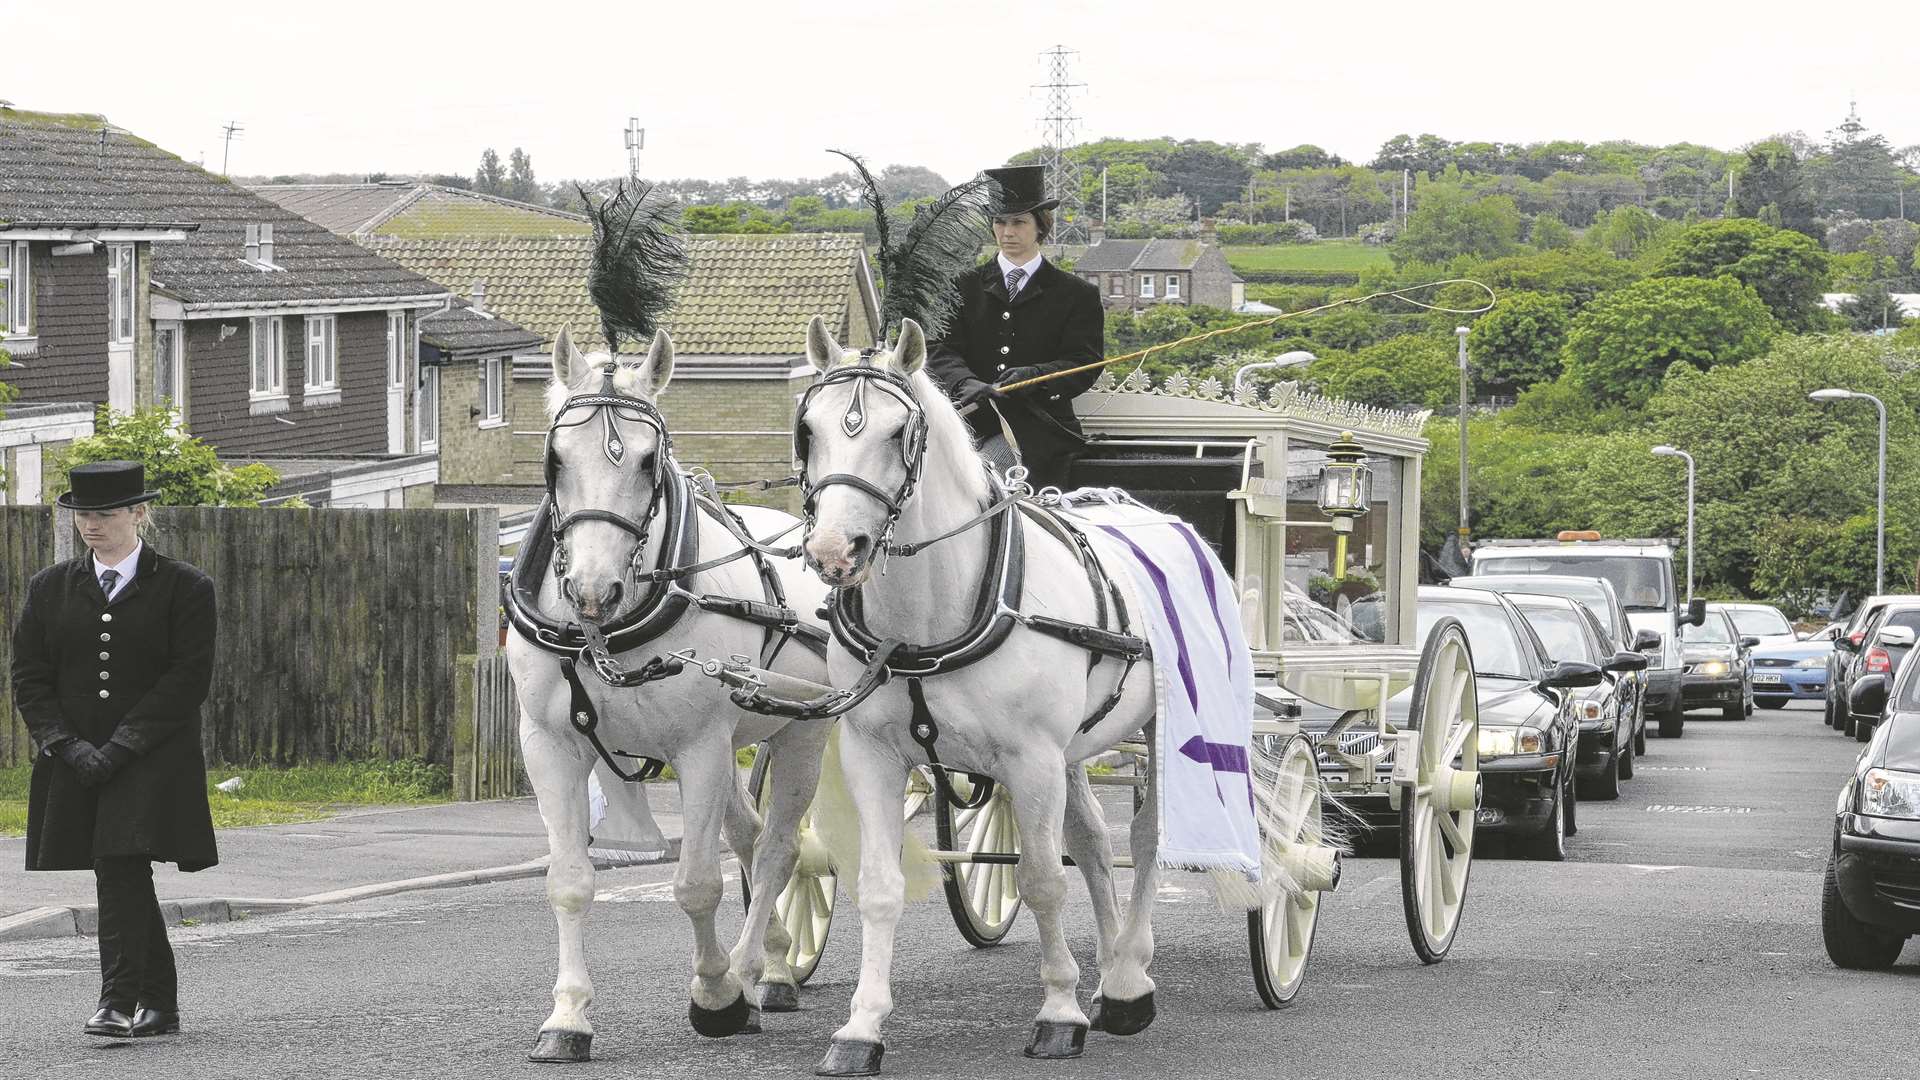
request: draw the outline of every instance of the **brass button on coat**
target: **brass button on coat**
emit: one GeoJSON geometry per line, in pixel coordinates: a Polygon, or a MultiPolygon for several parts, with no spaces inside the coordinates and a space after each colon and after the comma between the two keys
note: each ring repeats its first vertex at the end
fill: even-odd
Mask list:
{"type": "Polygon", "coordinates": [[[111,641],[111,634],[103,632],[99,636],[102,643],[111,641]]]}
{"type": "Polygon", "coordinates": [[[110,659],[110,654],[105,651],[99,652],[99,660],[105,661],[110,659]]]}
{"type": "Polygon", "coordinates": [[[1010,347],[1005,345],[1004,345],[1000,347],[999,351],[1002,355],[1006,355],[1010,353],[1010,347]]]}
{"type": "Polygon", "coordinates": [[[110,697],[109,691],[105,689],[99,690],[99,698],[106,699],[110,697]]]}
{"type": "Polygon", "coordinates": [[[1009,311],[1002,311],[1002,317],[1003,321],[1010,320],[1011,315],[1009,311]]]}
{"type": "Polygon", "coordinates": [[[99,677],[102,681],[109,679],[110,673],[106,671],[100,671],[99,673],[99,677]]]}
{"type": "Polygon", "coordinates": [[[109,623],[112,621],[113,617],[111,613],[101,613],[100,621],[104,623],[109,623]]]}

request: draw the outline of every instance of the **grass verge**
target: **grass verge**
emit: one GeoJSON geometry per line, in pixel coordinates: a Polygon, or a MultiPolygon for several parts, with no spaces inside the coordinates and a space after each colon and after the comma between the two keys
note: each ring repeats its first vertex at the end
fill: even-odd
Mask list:
{"type": "MultiPolygon", "coordinates": [[[[284,768],[217,765],[208,767],[208,798],[215,828],[223,828],[308,821],[324,818],[345,807],[379,805],[414,805],[450,801],[452,781],[448,770],[418,760],[333,763],[284,768]],[[237,776],[243,783],[233,795],[216,789],[215,784],[237,776]]],[[[23,765],[0,769],[0,836],[17,836],[25,833],[31,766],[23,765]]]]}
{"type": "Polygon", "coordinates": [[[1386,248],[1353,240],[1321,240],[1306,244],[1272,245],[1229,245],[1223,249],[1231,266],[1238,271],[1330,271],[1358,273],[1378,266],[1391,265],[1391,258],[1386,248]]]}

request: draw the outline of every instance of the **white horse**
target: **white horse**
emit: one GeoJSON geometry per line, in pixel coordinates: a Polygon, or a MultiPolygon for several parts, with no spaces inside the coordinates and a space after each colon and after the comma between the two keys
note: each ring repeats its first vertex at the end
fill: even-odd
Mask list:
{"type": "MultiPolygon", "coordinates": [[[[788,723],[735,708],[720,685],[689,673],[627,688],[609,685],[584,655],[574,667],[598,718],[597,735],[610,751],[667,762],[678,773],[685,829],[673,891],[695,931],[689,1020],[701,1035],[723,1036],[756,1029],[755,997],[767,1011],[790,1011],[798,1006],[785,929],[768,918],[797,861],[797,826],[815,791],[828,726],[788,723]],[[746,925],[730,956],[716,936],[714,917],[722,896],[722,834],[755,886],[746,925]],[[770,798],[764,830],[742,793],[734,750],[764,740],[774,754],[769,774],[770,798]]],[[[652,401],[669,383],[673,360],[670,340],[659,332],[644,363],[578,353],[563,330],[555,344],[549,393],[549,492],[558,528],[556,559],[546,567],[537,594],[538,613],[550,622],[615,626],[661,585],[638,576],[662,565],[664,485],[687,483],[671,458],[652,401]]],[[[562,658],[516,631],[506,646],[519,697],[521,746],[550,842],[547,894],[558,924],[558,969],[552,1010],[529,1057],[536,1061],[588,1060],[593,1028],[586,1015],[594,991],[584,957],[584,922],[594,895],[594,869],[589,857],[587,778],[602,758],[577,728],[562,658]]],[[[689,647],[705,657],[761,653],[765,628],[694,603],[658,637],[612,655],[627,672],[689,647]]],[[[765,601],[763,584],[752,560],[742,557],[677,581],[692,594],[765,601]]],[[[812,623],[825,592],[794,559],[772,559],[790,605],[812,623]]],[[[727,527],[686,499],[685,512],[695,516],[700,561],[742,549],[727,527]]],[[[778,650],[774,670],[815,681],[825,678],[825,662],[795,640],[778,650]]],[[[795,520],[774,510],[742,507],[748,530],[760,538],[777,534],[795,520]]]]}
{"type": "MultiPolygon", "coordinates": [[[[1097,1027],[1115,1035],[1143,1030],[1153,1015],[1151,907],[1157,884],[1158,819],[1152,787],[1132,821],[1133,887],[1124,922],[1119,917],[1107,831],[1080,762],[1141,731],[1155,708],[1150,660],[1133,671],[1116,706],[1090,731],[1079,728],[1116,688],[1122,664],[1103,661],[1088,675],[1087,651],[1018,626],[1003,646],[958,671],[930,675],[921,686],[927,713],[937,721],[936,752],[941,765],[993,777],[1011,794],[1022,847],[1015,880],[1039,930],[1044,994],[1028,1056],[1067,1057],[1079,1055],[1090,1022],[1075,999],[1079,973],[1059,921],[1066,889],[1062,845],[1086,876],[1098,929],[1097,1027]]],[[[886,556],[895,526],[904,542],[932,539],[964,525],[998,498],[960,417],[921,369],[927,353],[922,330],[907,319],[894,349],[865,360],[837,344],[817,317],[808,330],[808,359],[827,379],[810,397],[796,428],[809,485],[810,526],[803,545],[807,563],[837,590],[858,591],[867,626],[877,638],[924,644],[947,642],[969,629],[975,597],[994,557],[989,526],[966,529],[913,557],[886,556]]],[[[903,788],[910,768],[930,758],[909,727],[915,713],[905,679],[895,677],[842,719],[839,745],[844,773],[858,811],[861,836],[858,893],[863,935],[861,971],[848,1022],[838,1030],[818,1071],[823,1075],[869,1075],[879,1071],[883,1025],[893,1008],[889,974],[904,892],[900,863],[903,788]]],[[[1024,612],[1085,624],[1098,623],[1094,590],[1074,550],[1021,513],[1011,510],[1009,527],[1024,530],[1024,612]]],[[[853,685],[864,665],[837,641],[828,652],[833,686],[853,685]]],[[[1145,609],[1129,583],[1116,577],[1131,612],[1145,609]]]]}

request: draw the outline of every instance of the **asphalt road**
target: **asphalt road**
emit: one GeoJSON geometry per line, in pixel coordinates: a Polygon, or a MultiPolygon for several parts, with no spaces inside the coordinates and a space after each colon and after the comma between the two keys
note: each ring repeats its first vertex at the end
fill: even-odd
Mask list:
{"type": "MultiPolygon", "coordinates": [[[[1001,948],[977,952],[960,941],[939,898],[911,906],[902,925],[885,1071],[893,1077],[1528,1077],[1912,1077],[1920,1074],[1920,944],[1889,974],[1842,973],[1826,960],[1818,936],[1818,892],[1834,798],[1858,748],[1801,707],[1736,723],[1693,717],[1682,741],[1656,741],[1617,803],[1582,802],[1572,862],[1557,865],[1487,857],[1476,865],[1459,942],[1443,965],[1422,968],[1405,938],[1394,862],[1355,858],[1325,910],[1305,991],[1288,1011],[1262,1009],[1248,971],[1243,918],[1220,913],[1193,878],[1173,875],[1157,907],[1158,1022],[1130,1040],[1095,1034],[1081,1060],[1038,1064],[1020,1056],[1039,997],[1032,921],[1024,919],[1001,948]]],[[[596,1063],[533,1067],[522,1059],[550,1005],[554,932],[538,880],[413,895],[174,933],[186,990],[186,1033],[174,1039],[111,1045],[78,1034],[98,986],[91,938],[0,946],[0,1076],[286,1077],[805,1076],[844,1017],[857,966],[857,924],[847,908],[799,1013],[768,1017],[766,1034],[711,1042],[693,1035],[685,1020],[688,929],[666,886],[671,867],[604,872],[591,927],[596,1063]]],[[[1069,918],[1086,994],[1093,987],[1091,919],[1080,899],[1069,918]]]]}

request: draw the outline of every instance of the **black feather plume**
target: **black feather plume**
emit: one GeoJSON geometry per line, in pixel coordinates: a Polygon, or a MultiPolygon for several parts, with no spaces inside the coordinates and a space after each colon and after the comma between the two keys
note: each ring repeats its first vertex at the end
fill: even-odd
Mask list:
{"type": "Polygon", "coordinates": [[[588,272],[588,292],[600,315],[603,334],[611,351],[618,355],[623,338],[646,348],[687,272],[688,256],[674,203],[649,184],[629,190],[624,183],[596,205],[583,187],[579,190],[593,225],[593,245],[588,272]]]}
{"type": "Polygon", "coordinates": [[[982,177],[952,188],[930,203],[919,207],[896,241],[896,230],[877,182],[856,156],[840,151],[833,151],[851,161],[863,183],[863,198],[877,221],[882,339],[891,339],[902,319],[913,318],[932,339],[943,337],[961,302],[953,280],[975,263],[984,240],[994,182],[982,177]]]}

